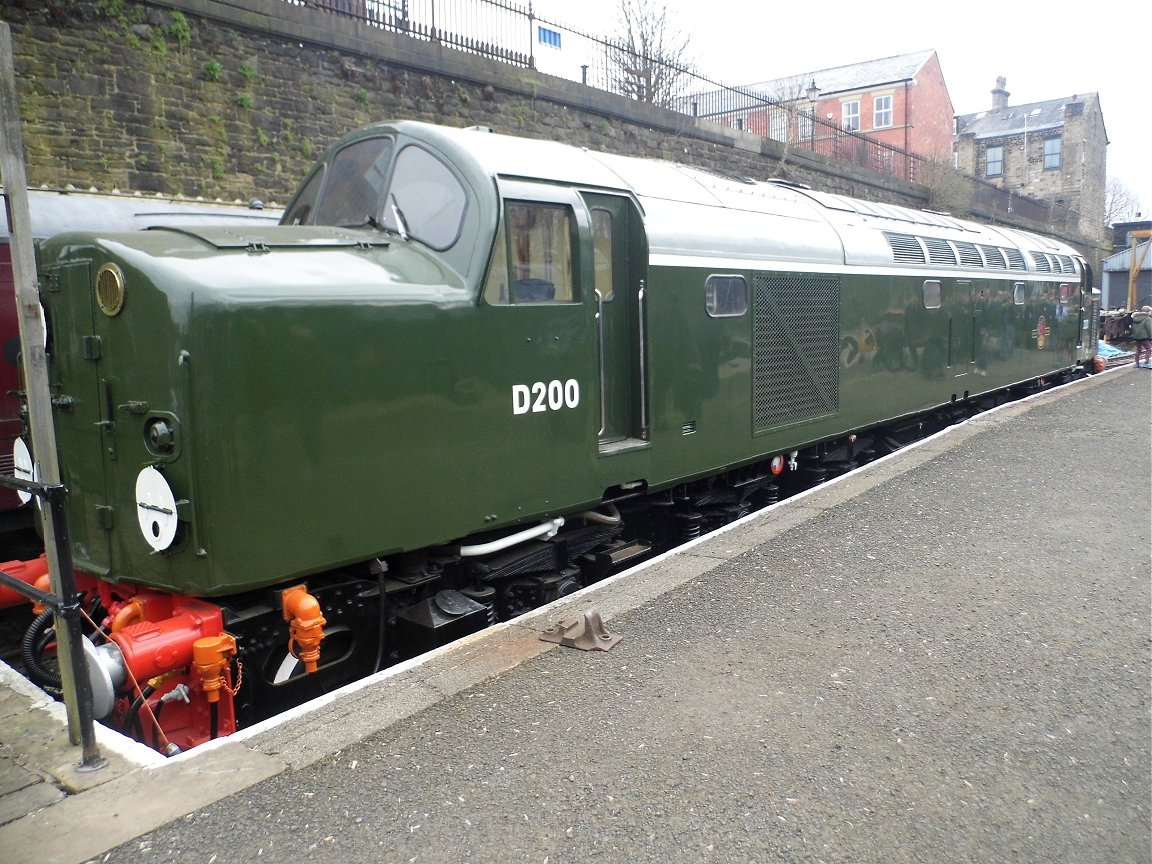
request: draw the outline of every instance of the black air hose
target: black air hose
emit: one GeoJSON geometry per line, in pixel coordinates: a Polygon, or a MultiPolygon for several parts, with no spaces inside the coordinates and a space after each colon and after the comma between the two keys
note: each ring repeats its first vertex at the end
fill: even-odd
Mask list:
{"type": "Polygon", "coordinates": [[[41,613],[26,630],[22,642],[22,658],[27,677],[53,695],[62,695],[62,682],[60,674],[49,669],[42,663],[40,658],[47,645],[54,637],[53,621],[54,617],[52,610],[48,609],[41,613]]]}

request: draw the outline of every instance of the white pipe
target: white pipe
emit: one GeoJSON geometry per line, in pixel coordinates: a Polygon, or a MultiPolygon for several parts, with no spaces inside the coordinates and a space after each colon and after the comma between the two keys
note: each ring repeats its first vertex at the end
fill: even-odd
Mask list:
{"type": "Polygon", "coordinates": [[[539,525],[487,543],[461,547],[460,552],[461,557],[474,557],[488,554],[506,549],[525,541],[542,537],[547,540],[556,534],[565,521],[563,517],[558,517],[539,525]]]}

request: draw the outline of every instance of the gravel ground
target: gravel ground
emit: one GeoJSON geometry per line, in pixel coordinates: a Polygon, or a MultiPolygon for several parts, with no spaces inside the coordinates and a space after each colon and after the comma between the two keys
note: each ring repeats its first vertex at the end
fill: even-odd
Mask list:
{"type": "Polygon", "coordinates": [[[610,623],[625,639],[608,654],[554,649],[301,769],[285,772],[94,859],[107,864],[173,862],[579,862],[1149,862],[1150,843],[1149,662],[1152,374],[1127,369],[1007,420],[993,416],[972,421],[987,430],[742,554],[610,623]]]}

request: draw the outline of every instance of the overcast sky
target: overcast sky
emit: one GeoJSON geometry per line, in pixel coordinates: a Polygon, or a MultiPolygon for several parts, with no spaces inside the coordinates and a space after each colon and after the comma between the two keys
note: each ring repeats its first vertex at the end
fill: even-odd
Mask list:
{"type": "MultiPolygon", "coordinates": [[[[997,76],[1005,76],[1010,106],[1098,92],[1108,138],[1108,175],[1123,182],[1139,201],[1145,218],[1152,216],[1152,121],[1148,109],[1151,93],[1147,74],[1137,72],[1146,62],[1152,16],[1134,13],[1124,18],[1086,7],[1073,18],[1058,8],[1012,0],[994,5],[929,3],[889,6],[839,0],[822,0],[808,4],[770,3],[766,0],[666,0],[667,9],[690,38],[692,58],[709,78],[736,86],[907,53],[936,50],[956,114],[973,113],[990,108],[997,76]]],[[[596,32],[610,33],[620,0],[533,0],[536,14],[596,32]]]]}

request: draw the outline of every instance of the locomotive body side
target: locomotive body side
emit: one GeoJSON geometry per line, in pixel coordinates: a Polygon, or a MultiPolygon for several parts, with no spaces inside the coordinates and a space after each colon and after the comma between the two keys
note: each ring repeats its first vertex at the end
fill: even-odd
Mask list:
{"type": "MultiPolygon", "coordinates": [[[[407,159],[426,182],[402,200],[372,198],[371,211],[395,222],[391,235],[374,226],[159,231],[94,239],[65,234],[46,248],[56,379],[70,409],[58,413],[64,469],[75,503],[74,533],[78,565],[99,577],[203,596],[223,596],[389,555],[462,542],[472,535],[581,511],[634,489],[655,491],[1072,366],[1076,357],[1059,322],[1071,299],[1060,283],[1023,269],[1014,274],[895,261],[881,238],[892,216],[849,214],[808,192],[761,184],[747,187],[676,166],[581,153],[542,179],[510,175],[530,167],[498,137],[396,124],[346,143],[394,166],[407,159]],[[177,518],[153,521],[135,486],[149,467],[166,483],[177,518]],[[97,274],[112,267],[124,275],[123,309],[101,311],[97,274]],[[716,291],[739,296],[738,307],[711,307],[716,291]]],[[[986,229],[937,216],[925,230],[986,241],[986,229]]],[[[523,153],[536,154],[535,142],[515,142],[523,153]]]]}
{"type": "MultiPolygon", "coordinates": [[[[1072,374],[1092,353],[1086,337],[1093,301],[1086,267],[1070,248],[1038,236],[662,163],[596,154],[559,145],[405,122],[372,126],[338,143],[309,176],[277,228],[159,230],[130,234],[66,234],[46,243],[41,260],[61,469],[68,488],[74,556],[114,621],[202,619],[202,597],[219,601],[218,624],[178,625],[205,637],[234,636],[251,671],[230,715],[243,723],[586,585],[643,556],[772,500],[782,484],[799,487],[901,445],[900,424],[977,403],[1039,378],[1072,374]],[[324,614],[318,618],[291,612],[304,579],[324,614]]],[[[137,637],[134,623],[113,636],[131,668],[137,637]]],[[[197,695],[208,690],[185,662],[178,672],[197,695]]],[[[217,734],[201,724],[183,733],[191,744],[217,734]]]]}

